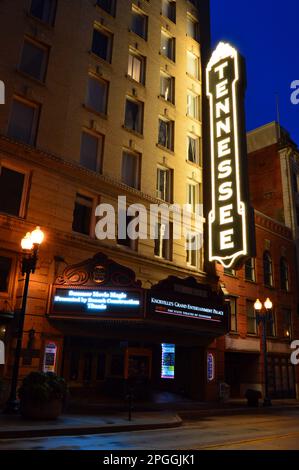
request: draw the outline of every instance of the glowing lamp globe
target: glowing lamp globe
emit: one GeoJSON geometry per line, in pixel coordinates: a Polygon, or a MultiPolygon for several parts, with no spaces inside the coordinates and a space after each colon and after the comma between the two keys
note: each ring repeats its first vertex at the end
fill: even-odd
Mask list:
{"type": "Polygon", "coordinates": [[[28,231],[26,235],[21,241],[21,246],[23,250],[31,250],[33,246],[33,242],[31,237],[31,233],[29,232],[28,231]]]}
{"type": "Polygon", "coordinates": [[[257,299],[254,305],[254,309],[258,311],[261,311],[262,307],[262,304],[259,299],[257,299]]]}
{"type": "Polygon", "coordinates": [[[34,231],[32,231],[31,235],[32,243],[35,244],[39,245],[43,242],[44,238],[44,234],[42,230],[41,230],[39,226],[38,225],[34,231]]]}
{"type": "Polygon", "coordinates": [[[273,306],[273,305],[272,301],[268,298],[267,298],[264,304],[264,306],[266,309],[267,310],[271,310],[273,306]]]}

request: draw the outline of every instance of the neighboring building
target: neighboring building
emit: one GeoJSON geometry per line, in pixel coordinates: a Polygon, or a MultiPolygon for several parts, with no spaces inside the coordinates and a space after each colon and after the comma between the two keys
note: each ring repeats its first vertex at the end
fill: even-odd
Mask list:
{"type": "Polygon", "coordinates": [[[273,322],[267,325],[267,336],[269,371],[269,392],[273,398],[281,398],[294,397],[299,394],[299,370],[290,363],[291,350],[290,343],[299,337],[299,321],[297,309],[298,298],[295,253],[295,249],[291,230],[286,226],[255,210],[255,224],[257,253],[256,258],[249,259],[245,266],[237,271],[218,268],[218,272],[223,291],[230,303],[231,310],[230,331],[223,339],[218,340],[218,347],[224,350],[224,358],[223,377],[230,386],[231,397],[243,397],[248,388],[252,388],[262,390],[264,381],[262,344],[261,346],[261,332],[257,326],[254,304],[258,297],[263,304],[269,296],[273,304],[273,322]]]}
{"type": "Polygon", "coordinates": [[[251,199],[253,207],[290,228],[296,244],[298,265],[299,266],[299,165],[299,151],[297,146],[292,140],[287,131],[276,122],[272,122],[251,131],[247,135],[248,158],[250,186],[255,189],[251,191],[251,199]]]}
{"type": "MultiPolygon", "coordinates": [[[[202,57],[206,57],[209,46],[209,2],[160,0],[124,1],[120,0],[90,1],[49,0],[45,1],[7,0],[1,3],[0,77],[5,84],[6,99],[0,110],[0,283],[1,339],[5,339],[7,358],[2,374],[9,379],[13,358],[15,327],[12,317],[20,307],[23,286],[19,266],[20,239],[37,224],[42,227],[46,237],[40,252],[38,269],[31,279],[25,325],[20,377],[30,371],[52,366],[44,361],[55,356],[55,370],[64,374],[74,388],[97,388],[108,378],[123,378],[125,357],[134,349],[133,357],[144,356],[157,384],[201,399],[217,396],[218,384],[213,374],[209,386],[205,377],[208,347],[223,330],[182,320],[178,317],[163,324],[156,317],[139,328],[136,320],[122,312],[122,319],[91,322],[71,320],[62,322],[50,315],[52,288],[65,268],[92,259],[97,252],[104,265],[93,265],[93,286],[102,282],[111,264],[127,275],[135,289],[149,288],[163,280],[194,277],[195,281],[172,283],[173,293],[179,288],[193,299],[204,285],[217,286],[217,280],[203,272],[203,249],[185,251],[185,240],[162,239],[162,226],[157,226],[158,239],[133,241],[126,239],[96,240],[95,235],[95,208],[101,202],[116,206],[118,195],[126,195],[128,204],[173,203],[194,205],[202,202],[202,57]],[[174,382],[159,383],[161,368],[161,343],[176,344],[177,375],[174,382]]],[[[80,275],[69,284],[80,286],[80,275]]],[[[103,285],[115,290],[115,280],[103,285]]]]}

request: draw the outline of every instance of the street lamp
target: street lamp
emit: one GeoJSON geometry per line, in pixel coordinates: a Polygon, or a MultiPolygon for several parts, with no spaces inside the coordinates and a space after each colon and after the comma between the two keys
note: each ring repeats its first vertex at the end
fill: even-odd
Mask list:
{"type": "Polygon", "coordinates": [[[22,266],[22,275],[25,276],[25,280],[22,303],[20,313],[18,320],[17,333],[17,340],[11,382],[11,386],[10,395],[5,410],[6,413],[16,413],[19,409],[19,402],[17,399],[17,388],[21,353],[22,349],[22,343],[24,323],[30,278],[30,274],[35,272],[38,256],[39,247],[43,241],[44,235],[40,227],[36,227],[32,232],[28,232],[22,240],[21,245],[23,251],[22,266]]]}
{"type": "Polygon", "coordinates": [[[272,321],[272,313],[271,313],[273,305],[272,301],[268,297],[264,303],[265,312],[262,313],[263,306],[260,300],[258,298],[254,304],[254,308],[256,312],[256,318],[257,324],[262,323],[263,327],[262,339],[263,341],[264,370],[264,379],[265,389],[263,406],[268,407],[272,405],[271,400],[269,397],[268,371],[267,343],[267,321],[272,321]]]}

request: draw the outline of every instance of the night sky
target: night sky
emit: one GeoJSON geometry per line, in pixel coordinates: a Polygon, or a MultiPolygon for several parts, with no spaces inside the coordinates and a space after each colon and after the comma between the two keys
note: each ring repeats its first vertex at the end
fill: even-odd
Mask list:
{"type": "Polygon", "coordinates": [[[289,132],[299,147],[299,105],[293,105],[290,100],[291,92],[290,85],[292,81],[299,80],[299,0],[211,0],[212,44],[214,48],[220,40],[227,40],[237,47],[246,60],[247,73],[246,115],[248,131],[277,119],[276,95],[279,95],[280,124],[289,132]]]}

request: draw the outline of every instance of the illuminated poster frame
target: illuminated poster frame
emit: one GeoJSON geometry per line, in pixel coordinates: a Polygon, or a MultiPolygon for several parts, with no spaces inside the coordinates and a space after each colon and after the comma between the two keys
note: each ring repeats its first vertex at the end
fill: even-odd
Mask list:
{"type": "Polygon", "coordinates": [[[161,346],[162,351],[161,358],[161,379],[175,380],[175,344],[166,343],[162,343],[161,346]]]}
{"type": "Polygon", "coordinates": [[[229,44],[221,42],[213,53],[206,69],[207,93],[210,106],[211,168],[211,210],[208,217],[209,243],[208,241],[209,262],[217,261],[227,268],[235,268],[248,257],[253,255],[249,233],[253,234],[252,227],[252,213],[249,204],[247,165],[246,138],[244,123],[244,94],[245,86],[242,60],[238,51],[229,44]]]}

